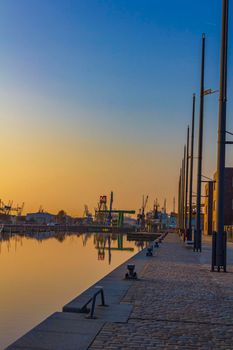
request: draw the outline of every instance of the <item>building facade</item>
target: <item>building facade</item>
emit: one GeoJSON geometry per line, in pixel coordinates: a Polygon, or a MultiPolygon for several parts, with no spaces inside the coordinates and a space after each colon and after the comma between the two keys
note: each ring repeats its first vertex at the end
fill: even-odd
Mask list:
{"type": "Polygon", "coordinates": [[[54,223],[55,217],[54,215],[46,212],[38,212],[36,213],[28,213],[26,216],[26,221],[31,223],[42,224],[49,224],[54,223]]]}
{"type": "Polygon", "coordinates": [[[204,234],[207,235],[211,235],[213,230],[213,194],[214,182],[212,181],[208,182],[207,182],[205,186],[205,193],[204,212],[204,234]]]}
{"type": "MultiPolygon", "coordinates": [[[[216,231],[216,201],[217,195],[216,191],[217,171],[213,178],[214,182],[208,182],[205,187],[205,193],[204,216],[204,235],[211,235],[212,231],[216,231]]],[[[233,225],[233,168],[227,167],[225,169],[225,182],[224,205],[224,225],[229,226],[233,225]]]]}

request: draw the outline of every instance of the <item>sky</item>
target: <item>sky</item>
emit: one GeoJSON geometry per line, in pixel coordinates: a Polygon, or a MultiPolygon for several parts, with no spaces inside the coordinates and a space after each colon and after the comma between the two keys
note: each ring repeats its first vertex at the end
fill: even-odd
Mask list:
{"type": "MultiPolygon", "coordinates": [[[[178,176],[186,135],[187,125],[191,123],[192,103],[192,93],[197,93],[196,131],[198,126],[201,46],[202,33],[206,33],[206,67],[205,88],[219,89],[219,63],[221,24],[221,0],[176,1],[140,0],[0,0],[0,165],[0,197],[3,201],[14,200],[15,204],[25,202],[25,212],[37,211],[41,204],[46,211],[55,212],[62,209],[73,215],[82,215],[86,203],[92,212],[100,196],[114,191],[114,208],[139,210],[143,194],[149,195],[149,208],[157,197],[161,205],[166,197],[169,211],[173,206],[173,196],[177,198],[178,176]]],[[[216,153],[218,102],[218,94],[205,97],[205,104],[203,174],[211,177],[216,167],[216,153]]],[[[228,130],[233,131],[232,111],[233,65],[233,17],[230,10],[229,27],[228,130]]],[[[227,165],[232,166],[232,150],[227,151],[227,165]]]]}

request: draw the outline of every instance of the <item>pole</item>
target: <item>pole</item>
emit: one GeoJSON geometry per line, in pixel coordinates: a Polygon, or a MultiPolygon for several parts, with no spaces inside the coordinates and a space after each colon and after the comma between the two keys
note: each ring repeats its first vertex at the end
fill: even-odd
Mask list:
{"type": "Polygon", "coordinates": [[[181,161],[180,176],[180,209],[179,224],[180,232],[181,234],[182,226],[182,169],[183,169],[182,167],[183,165],[181,161]]]}
{"type": "Polygon", "coordinates": [[[205,34],[202,34],[202,51],[201,74],[200,97],[200,107],[199,124],[199,128],[198,151],[198,158],[197,181],[197,186],[196,209],[196,226],[194,238],[194,251],[201,251],[201,240],[202,236],[201,223],[201,205],[202,171],[202,164],[203,142],[203,128],[204,106],[204,83],[205,61],[205,34]]]}
{"type": "Polygon", "coordinates": [[[178,222],[177,223],[178,229],[180,229],[180,202],[181,198],[180,194],[181,188],[181,173],[179,176],[178,191],[178,214],[177,218],[178,222]]]}
{"type": "Polygon", "coordinates": [[[180,220],[181,234],[183,230],[183,218],[184,210],[183,210],[184,208],[183,203],[184,205],[183,196],[183,174],[184,162],[182,158],[181,174],[181,213],[180,220]]]}
{"type": "Polygon", "coordinates": [[[226,130],[226,116],[227,94],[227,59],[228,37],[228,7],[229,5],[228,0],[222,0],[222,27],[221,50],[220,77],[219,111],[218,130],[218,143],[217,166],[217,179],[216,183],[217,187],[216,206],[216,229],[217,233],[216,244],[216,262],[219,272],[222,267],[226,272],[226,244],[224,234],[224,183],[225,161],[226,130]]]}
{"type": "Polygon", "coordinates": [[[188,225],[188,218],[187,214],[188,210],[188,186],[189,168],[189,127],[188,125],[187,132],[187,136],[186,153],[186,168],[185,185],[185,225],[184,242],[186,239],[186,237],[188,225]]]}
{"type": "Polygon", "coordinates": [[[184,231],[185,227],[185,183],[186,167],[185,161],[186,159],[186,144],[184,147],[183,167],[183,172],[182,176],[183,180],[182,187],[182,205],[183,209],[182,216],[182,227],[184,231]]]}
{"type": "Polygon", "coordinates": [[[179,184],[179,229],[181,233],[182,225],[182,165],[180,169],[179,184]]]}
{"type": "Polygon", "coordinates": [[[112,211],[113,197],[113,191],[111,191],[110,196],[110,200],[109,213],[108,220],[108,224],[111,225],[112,219],[112,211]]]}
{"type": "Polygon", "coordinates": [[[189,190],[189,220],[188,237],[188,241],[192,241],[192,203],[193,181],[193,162],[194,144],[194,137],[195,119],[195,108],[196,96],[197,95],[193,94],[193,98],[192,117],[192,121],[191,140],[191,145],[190,164],[190,176],[189,181],[190,179],[189,190]]]}

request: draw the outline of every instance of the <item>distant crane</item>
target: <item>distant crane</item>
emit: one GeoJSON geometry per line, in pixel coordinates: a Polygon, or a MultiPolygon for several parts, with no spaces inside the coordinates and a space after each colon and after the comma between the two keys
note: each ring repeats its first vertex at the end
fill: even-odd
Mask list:
{"type": "Polygon", "coordinates": [[[17,206],[15,208],[13,207],[12,206],[10,211],[12,212],[13,211],[17,213],[17,216],[21,216],[22,214],[22,212],[24,208],[24,201],[20,207],[17,203],[17,206]]]}
{"type": "Polygon", "coordinates": [[[88,207],[85,203],[84,208],[83,218],[84,217],[89,217],[91,214],[89,211],[88,207]]]}
{"type": "Polygon", "coordinates": [[[118,217],[117,222],[117,226],[119,227],[123,227],[124,225],[124,215],[127,214],[135,214],[135,210],[124,210],[112,209],[113,205],[113,192],[110,193],[110,197],[109,210],[107,207],[107,196],[102,196],[100,197],[100,201],[98,204],[98,209],[95,210],[95,214],[97,223],[98,223],[110,226],[111,224],[114,225],[116,217],[116,214],[118,217]]]}
{"type": "Polygon", "coordinates": [[[23,202],[21,206],[22,207],[18,207],[18,216],[21,216],[25,205],[25,202],[23,202]]]}
{"type": "Polygon", "coordinates": [[[8,216],[12,214],[12,212],[14,212],[18,215],[16,216],[21,216],[24,207],[24,203],[23,202],[21,206],[17,205],[16,207],[13,207],[13,200],[9,200],[8,203],[9,204],[4,204],[4,203],[0,198],[0,211],[3,214],[8,216]]]}
{"type": "Polygon", "coordinates": [[[86,223],[92,223],[93,221],[92,215],[91,212],[90,213],[87,205],[84,205],[84,211],[83,216],[85,219],[86,223]]]}
{"type": "Polygon", "coordinates": [[[154,200],[153,215],[153,219],[157,219],[158,217],[158,211],[160,206],[158,202],[158,201],[157,197],[155,201],[154,200]]]}
{"type": "Polygon", "coordinates": [[[4,205],[4,214],[6,215],[10,215],[11,210],[13,205],[13,200],[9,201],[11,200],[9,200],[7,205],[4,205]]]}
{"type": "Polygon", "coordinates": [[[143,194],[142,208],[142,213],[145,217],[145,211],[148,201],[148,194],[145,199],[144,195],[143,194]]]}
{"type": "Polygon", "coordinates": [[[39,213],[44,213],[44,210],[41,204],[38,210],[39,213]]]}
{"type": "Polygon", "coordinates": [[[100,199],[98,203],[98,207],[99,208],[95,209],[95,215],[97,223],[102,224],[106,224],[107,220],[108,220],[107,211],[107,197],[106,195],[102,195],[101,197],[100,195],[100,199]]]}
{"type": "Polygon", "coordinates": [[[108,225],[111,225],[112,219],[112,213],[113,199],[113,191],[111,191],[110,196],[109,212],[108,219],[108,225]]]}
{"type": "Polygon", "coordinates": [[[145,197],[143,194],[142,201],[142,205],[140,209],[139,210],[138,219],[138,223],[141,227],[142,230],[145,230],[145,211],[148,201],[148,195],[145,197]]]}
{"type": "Polygon", "coordinates": [[[166,197],[164,200],[163,213],[166,214],[166,208],[167,202],[166,197]]]}

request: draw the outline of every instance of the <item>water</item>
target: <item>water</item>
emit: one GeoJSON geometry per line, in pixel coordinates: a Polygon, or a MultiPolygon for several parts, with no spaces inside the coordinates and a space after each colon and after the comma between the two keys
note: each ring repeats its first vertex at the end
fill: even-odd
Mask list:
{"type": "Polygon", "coordinates": [[[63,305],[68,302],[112,270],[138,252],[143,246],[139,243],[128,241],[126,236],[111,234],[60,234],[55,237],[50,234],[39,234],[35,237],[16,236],[0,238],[0,350],[14,341],[55,311],[61,311],[63,305]]]}

